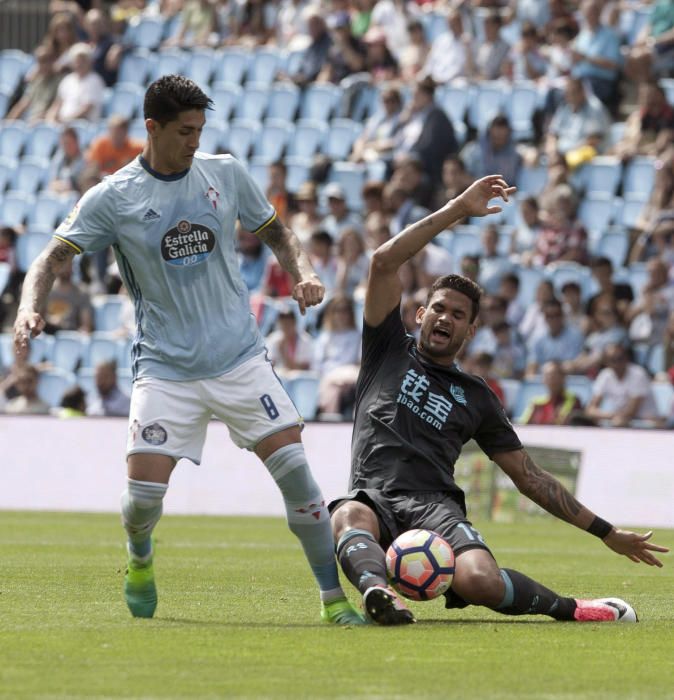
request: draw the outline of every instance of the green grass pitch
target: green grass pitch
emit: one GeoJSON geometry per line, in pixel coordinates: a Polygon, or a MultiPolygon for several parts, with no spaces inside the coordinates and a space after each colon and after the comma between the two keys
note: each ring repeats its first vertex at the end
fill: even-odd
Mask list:
{"type": "MultiPolygon", "coordinates": [[[[630,600],[642,618],[638,625],[556,623],[540,617],[507,618],[482,609],[447,612],[439,601],[414,604],[418,625],[401,628],[337,628],[320,623],[316,590],[299,547],[281,519],[165,516],[157,530],[156,569],[160,600],[155,620],[131,620],[121,596],[124,561],[123,534],[116,515],[100,515],[0,512],[0,698],[344,698],[579,699],[674,698],[674,557],[666,554],[664,570],[637,565],[608,551],[598,540],[550,518],[513,525],[477,523],[502,565],[520,569],[563,593],[589,597],[612,595],[630,600]]],[[[656,542],[674,547],[674,531],[657,531],[656,542]]]]}

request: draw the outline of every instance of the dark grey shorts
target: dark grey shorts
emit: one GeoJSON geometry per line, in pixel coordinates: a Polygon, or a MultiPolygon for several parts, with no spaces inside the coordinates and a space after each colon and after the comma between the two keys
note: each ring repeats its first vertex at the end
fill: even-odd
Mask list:
{"type": "Polygon", "coordinates": [[[456,554],[464,550],[478,548],[491,552],[480,534],[466,517],[464,506],[459,500],[446,492],[424,493],[413,492],[393,495],[386,495],[375,489],[357,489],[344,497],[331,502],[328,507],[332,515],[342,504],[351,501],[360,502],[372,509],[377,516],[380,528],[380,544],[385,551],[397,536],[409,530],[418,528],[432,530],[448,541],[456,554]]]}

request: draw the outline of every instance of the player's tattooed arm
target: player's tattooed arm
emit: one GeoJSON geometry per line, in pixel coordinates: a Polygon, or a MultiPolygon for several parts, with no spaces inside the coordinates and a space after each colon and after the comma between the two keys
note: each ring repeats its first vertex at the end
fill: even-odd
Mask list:
{"type": "Polygon", "coordinates": [[[516,450],[495,455],[494,460],[510,477],[520,492],[551,514],[582,529],[587,529],[594,516],[591,512],[580,503],[557,479],[537,465],[525,450],[516,450]]]}
{"type": "Polygon", "coordinates": [[[322,302],[325,292],[323,285],[315,272],[307,254],[296,235],[277,218],[257,234],[261,240],[270,247],[284,270],[290,274],[296,284],[293,290],[293,296],[298,303],[301,313],[305,312],[306,307],[316,305],[322,302]]]}
{"type": "Polygon", "coordinates": [[[47,299],[57,275],[69,262],[77,252],[72,246],[56,238],[52,238],[50,242],[45,249],[31,265],[24,279],[20,303],[14,327],[14,344],[17,360],[26,360],[29,348],[29,338],[35,337],[41,333],[45,326],[43,315],[47,299]]]}

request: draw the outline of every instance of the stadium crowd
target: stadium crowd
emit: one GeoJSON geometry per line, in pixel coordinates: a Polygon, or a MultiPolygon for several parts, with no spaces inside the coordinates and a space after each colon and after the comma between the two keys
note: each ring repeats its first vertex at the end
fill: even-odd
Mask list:
{"type": "Polygon", "coordinates": [[[359,364],[363,289],[371,254],[378,245],[461,192],[478,177],[497,172],[518,186],[518,197],[499,215],[465,222],[444,234],[403,267],[403,320],[410,334],[419,332],[414,316],[435,276],[456,271],[478,282],[485,290],[476,337],[462,352],[461,367],[484,377],[515,420],[531,423],[672,428],[674,421],[674,4],[669,0],[486,0],[448,3],[419,0],[122,0],[105,9],[94,3],[52,0],[49,30],[31,57],[13,49],[0,52],[0,326],[0,412],[72,415],[126,415],[131,381],[129,354],[134,332],[133,306],[122,285],[111,250],[81,258],[58,278],[48,302],[46,334],[32,342],[31,365],[16,366],[11,351],[11,327],[25,270],[84,191],[140,154],[143,142],[142,95],[151,79],[172,71],[190,76],[215,100],[200,146],[209,153],[231,152],[245,163],[276,209],[306,247],[327,292],[325,304],[301,317],[290,297],[291,281],[254,233],[237,231],[241,273],[275,367],[304,416],[325,420],[350,419],[359,364]]]}

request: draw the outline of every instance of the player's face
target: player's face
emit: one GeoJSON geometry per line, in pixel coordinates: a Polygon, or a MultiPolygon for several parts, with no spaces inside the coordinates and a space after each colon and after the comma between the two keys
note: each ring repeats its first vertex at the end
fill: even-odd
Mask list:
{"type": "Polygon", "coordinates": [[[431,298],[427,307],[421,307],[417,312],[416,320],[421,326],[419,345],[422,352],[439,364],[451,364],[465,340],[473,337],[475,333],[475,323],[471,322],[472,302],[467,296],[455,290],[449,289],[440,289],[435,292],[431,298]]]}
{"type": "Polygon", "coordinates": [[[153,120],[147,120],[151,122],[149,129],[153,143],[155,155],[162,167],[157,169],[163,172],[162,168],[170,172],[180,172],[191,167],[195,152],[198,148],[202,130],[206,120],[203,111],[194,109],[179,113],[177,119],[169,122],[164,126],[153,120]]]}

